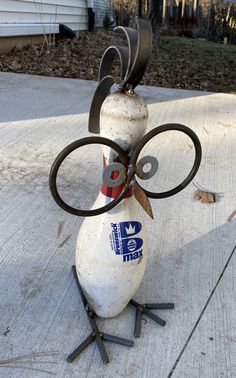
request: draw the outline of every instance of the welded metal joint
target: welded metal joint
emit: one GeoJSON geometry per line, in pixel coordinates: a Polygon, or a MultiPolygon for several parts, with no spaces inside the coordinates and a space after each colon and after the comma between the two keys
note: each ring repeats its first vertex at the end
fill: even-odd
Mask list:
{"type": "Polygon", "coordinates": [[[135,338],[140,337],[141,329],[142,314],[146,315],[147,316],[158,324],[162,326],[162,327],[166,325],[166,322],[157,315],[151,311],[149,310],[152,309],[174,309],[174,304],[172,303],[153,303],[141,304],[136,301],[132,298],[129,303],[132,306],[136,308],[136,313],[134,330],[134,334],[135,338]]]}

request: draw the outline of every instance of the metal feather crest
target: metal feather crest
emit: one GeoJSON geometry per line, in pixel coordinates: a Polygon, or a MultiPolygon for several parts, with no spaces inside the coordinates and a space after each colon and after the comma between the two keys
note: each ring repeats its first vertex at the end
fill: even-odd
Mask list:
{"type": "Polygon", "coordinates": [[[94,94],[90,108],[88,128],[89,132],[99,134],[100,132],[100,113],[101,107],[105,99],[110,93],[111,87],[116,83],[121,91],[132,90],[139,84],[143,76],[150,56],[152,44],[152,30],[150,21],[136,17],[137,30],[127,27],[119,26],[114,29],[115,32],[121,32],[125,34],[129,46],[111,46],[107,48],[102,57],[101,60],[99,72],[99,83],[94,94]],[[114,60],[118,55],[120,62],[120,77],[118,80],[111,76],[112,65],[114,60]]]}

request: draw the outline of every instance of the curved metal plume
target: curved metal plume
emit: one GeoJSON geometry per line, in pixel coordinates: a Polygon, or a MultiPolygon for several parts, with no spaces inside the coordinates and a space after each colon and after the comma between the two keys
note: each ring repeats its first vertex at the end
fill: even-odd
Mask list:
{"type": "Polygon", "coordinates": [[[137,18],[136,19],[137,30],[131,28],[119,26],[113,30],[117,32],[123,32],[127,39],[128,45],[127,47],[119,46],[109,46],[102,56],[99,73],[99,83],[93,97],[90,109],[88,131],[94,133],[100,133],[100,110],[105,98],[109,95],[112,84],[117,84],[121,90],[133,90],[140,82],[143,76],[150,56],[152,43],[152,35],[151,22],[148,20],[137,18]],[[119,79],[115,79],[111,74],[112,65],[114,60],[118,55],[121,67],[119,79]]]}

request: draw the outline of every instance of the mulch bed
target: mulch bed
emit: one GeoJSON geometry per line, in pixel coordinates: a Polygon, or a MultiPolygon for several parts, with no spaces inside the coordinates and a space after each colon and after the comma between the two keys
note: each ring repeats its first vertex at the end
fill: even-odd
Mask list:
{"type": "MultiPolygon", "coordinates": [[[[4,72],[13,72],[33,74],[48,76],[94,80],[98,79],[99,66],[101,57],[107,47],[113,44],[124,45],[126,41],[122,34],[111,32],[106,32],[101,30],[76,40],[62,40],[57,42],[55,47],[46,43],[39,45],[28,46],[21,49],[14,48],[8,53],[0,53],[0,70],[4,72]]],[[[202,62],[193,60],[190,49],[177,49],[172,52],[164,48],[168,41],[168,37],[158,35],[154,35],[154,39],[152,53],[142,84],[156,86],[190,89],[228,92],[232,92],[236,91],[236,76],[231,67],[224,65],[213,69],[210,64],[208,66],[202,58],[202,62]]],[[[115,70],[119,70],[119,64],[115,63],[115,70]]]]}

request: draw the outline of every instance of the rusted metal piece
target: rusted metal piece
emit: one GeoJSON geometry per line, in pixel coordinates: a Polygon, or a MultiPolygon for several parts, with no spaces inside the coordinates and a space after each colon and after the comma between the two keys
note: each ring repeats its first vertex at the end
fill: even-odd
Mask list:
{"type": "Polygon", "coordinates": [[[151,205],[149,200],[145,192],[137,182],[135,179],[133,185],[132,183],[133,193],[135,198],[143,209],[151,218],[151,219],[155,219],[154,218],[151,205]]]}
{"type": "Polygon", "coordinates": [[[102,56],[99,73],[99,83],[94,95],[93,98],[90,109],[88,129],[91,133],[100,133],[100,112],[102,104],[106,97],[108,95],[113,84],[116,83],[121,91],[132,91],[140,82],[143,76],[150,56],[152,44],[152,35],[151,22],[148,20],[137,18],[136,19],[137,30],[131,28],[119,26],[115,28],[115,32],[120,32],[125,34],[127,40],[128,46],[109,46],[102,56]],[[114,60],[118,55],[120,62],[120,76],[118,79],[111,76],[112,65],[114,60]]]}
{"type": "Polygon", "coordinates": [[[133,89],[138,85],[142,78],[146,69],[146,66],[149,59],[151,53],[152,43],[152,35],[151,22],[148,20],[137,18],[136,25],[137,23],[137,33],[138,37],[136,46],[135,51],[134,60],[131,52],[131,62],[130,67],[131,67],[126,80],[124,82],[123,88],[131,85],[132,89],[133,89]]]}
{"type": "Polygon", "coordinates": [[[114,80],[111,76],[107,76],[102,79],[98,85],[94,94],[91,105],[89,115],[88,127],[88,131],[92,133],[99,134],[100,132],[100,110],[103,103],[105,99],[108,95],[113,84],[114,84],[114,80]]]}

